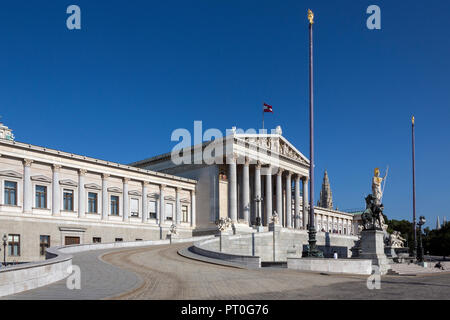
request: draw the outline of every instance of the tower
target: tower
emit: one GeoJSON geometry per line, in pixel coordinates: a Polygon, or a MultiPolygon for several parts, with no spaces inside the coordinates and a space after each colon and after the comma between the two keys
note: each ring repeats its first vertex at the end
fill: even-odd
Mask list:
{"type": "Polygon", "coordinates": [[[439,216],[437,216],[436,226],[436,230],[440,230],[441,226],[440,223],[439,216]]]}
{"type": "Polygon", "coordinates": [[[333,207],[332,193],[329,181],[327,170],[325,170],[322,186],[321,192],[320,193],[320,197],[318,201],[317,206],[323,208],[332,209],[333,207]]]}

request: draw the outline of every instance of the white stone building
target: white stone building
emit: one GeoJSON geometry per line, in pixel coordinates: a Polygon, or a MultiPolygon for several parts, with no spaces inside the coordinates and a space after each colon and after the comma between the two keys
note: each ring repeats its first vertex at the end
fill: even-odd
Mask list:
{"type": "MultiPolygon", "coordinates": [[[[309,205],[308,196],[309,160],[288,141],[282,135],[281,127],[277,127],[272,134],[253,134],[237,133],[234,128],[231,135],[190,148],[184,149],[180,156],[187,155],[183,164],[174,163],[171,152],[129,164],[138,167],[198,180],[198,198],[197,209],[198,215],[195,234],[203,234],[216,230],[215,222],[221,217],[231,217],[237,232],[252,232],[257,216],[261,217],[262,223],[266,230],[271,216],[276,212],[279,217],[281,225],[286,228],[305,229],[308,222],[308,209],[309,205]]],[[[354,233],[353,214],[330,209],[315,207],[315,224],[317,231],[337,233],[349,235],[354,233]]]]}
{"type": "Polygon", "coordinates": [[[192,236],[192,231],[195,227],[196,217],[195,211],[196,181],[184,178],[133,167],[4,139],[0,139],[0,237],[7,234],[7,262],[20,262],[44,259],[45,247],[69,244],[103,242],[146,240],[165,238],[172,224],[176,224],[180,236],[192,236]]]}
{"type": "MultiPolygon", "coordinates": [[[[193,147],[189,157],[193,163],[175,164],[170,153],[125,165],[32,145],[15,141],[10,129],[0,124],[0,236],[7,235],[7,262],[22,262],[44,259],[45,247],[84,243],[164,239],[172,224],[176,225],[179,236],[184,237],[217,232],[215,223],[219,217],[231,217],[237,233],[255,232],[254,226],[256,217],[260,217],[265,230],[272,215],[276,211],[282,227],[294,229],[305,229],[308,217],[308,192],[309,160],[282,136],[280,127],[272,134],[239,134],[235,132],[227,137],[193,147]]],[[[315,207],[316,230],[346,235],[355,234],[353,214],[315,207]]]]}

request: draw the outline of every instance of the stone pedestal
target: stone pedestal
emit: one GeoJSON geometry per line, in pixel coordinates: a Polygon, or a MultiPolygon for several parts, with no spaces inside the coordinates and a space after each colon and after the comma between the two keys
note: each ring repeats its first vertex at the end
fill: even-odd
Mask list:
{"type": "Polygon", "coordinates": [[[360,243],[361,251],[358,258],[363,259],[368,259],[372,260],[372,265],[379,266],[381,274],[386,274],[389,268],[390,268],[389,261],[385,253],[384,242],[384,235],[383,231],[379,230],[363,230],[361,233],[361,241],[360,243]]]}

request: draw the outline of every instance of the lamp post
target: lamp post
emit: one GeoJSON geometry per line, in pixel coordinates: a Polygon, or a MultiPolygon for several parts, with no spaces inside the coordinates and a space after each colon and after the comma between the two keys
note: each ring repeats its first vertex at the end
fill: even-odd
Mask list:
{"type": "Polygon", "coordinates": [[[417,258],[418,262],[424,262],[424,250],[422,240],[422,227],[426,222],[426,220],[424,216],[420,216],[419,218],[419,222],[417,224],[419,227],[419,245],[418,249],[417,258]]]}
{"type": "Polygon", "coordinates": [[[257,216],[255,220],[255,225],[258,227],[262,226],[261,225],[260,207],[259,203],[262,202],[263,198],[258,195],[259,196],[256,196],[254,200],[256,201],[257,205],[257,216]]]}
{"type": "Polygon", "coordinates": [[[3,261],[5,268],[6,266],[6,250],[7,240],[7,236],[8,235],[4,234],[2,240],[3,240],[3,244],[4,258],[4,263],[3,261]]]}
{"type": "Polygon", "coordinates": [[[310,104],[309,102],[310,120],[310,189],[310,199],[309,218],[308,235],[309,249],[302,255],[309,257],[323,257],[323,253],[317,249],[316,242],[316,233],[314,219],[314,107],[313,84],[313,33],[314,15],[312,11],[308,9],[309,31],[309,96],[310,104]]]}

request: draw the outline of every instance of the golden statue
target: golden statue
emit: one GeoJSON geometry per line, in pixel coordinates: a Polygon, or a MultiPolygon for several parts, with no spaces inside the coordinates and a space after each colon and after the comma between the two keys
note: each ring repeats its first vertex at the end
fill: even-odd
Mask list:
{"type": "Polygon", "coordinates": [[[309,9],[308,10],[308,19],[311,25],[312,24],[314,23],[314,16],[313,12],[309,9]]]}
{"type": "Polygon", "coordinates": [[[374,176],[372,182],[372,194],[381,204],[382,192],[381,185],[382,181],[386,179],[387,175],[387,171],[386,174],[384,177],[380,177],[380,172],[379,168],[375,168],[374,171],[374,176]]]}
{"type": "Polygon", "coordinates": [[[412,118],[412,123],[414,126],[415,119],[413,115],[412,118]]]}

